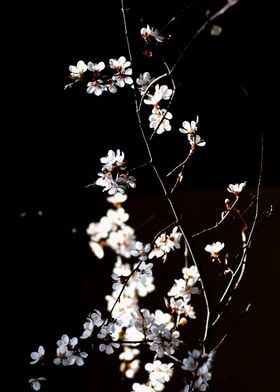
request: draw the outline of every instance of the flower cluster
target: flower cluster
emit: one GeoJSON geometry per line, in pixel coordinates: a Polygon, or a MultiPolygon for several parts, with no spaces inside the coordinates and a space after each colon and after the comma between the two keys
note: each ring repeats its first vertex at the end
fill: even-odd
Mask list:
{"type": "Polygon", "coordinates": [[[99,178],[96,180],[95,185],[103,187],[103,191],[107,191],[109,195],[114,195],[118,193],[124,194],[126,189],[130,187],[135,189],[136,185],[135,181],[136,181],[135,177],[129,175],[126,162],[124,160],[124,153],[119,150],[115,152],[113,150],[109,150],[106,156],[101,158],[100,160],[103,165],[100,172],[98,174],[99,178]]]}
{"type": "Polygon", "coordinates": [[[188,140],[191,146],[191,151],[192,153],[195,149],[197,145],[198,146],[202,147],[206,145],[206,143],[197,133],[197,127],[199,119],[197,115],[196,121],[190,121],[192,122],[187,121],[183,121],[182,126],[182,128],[178,128],[180,132],[187,135],[188,140]]]}
{"type": "Polygon", "coordinates": [[[191,374],[191,378],[187,384],[185,390],[187,392],[193,390],[190,386],[191,384],[197,391],[206,391],[209,385],[207,381],[210,381],[212,377],[211,371],[214,353],[212,352],[208,354],[204,354],[199,350],[188,351],[188,357],[184,358],[182,362],[182,369],[187,371],[191,374]]]}
{"type": "Polygon", "coordinates": [[[174,227],[170,235],[167,235],[165,232],[160,235],[155,241],[154,246],[151,252],[149,253],[148,258],[151,259],[155,257],[157,258],[161,258],[165,261],[169,252],[175,248],[178,249],[180,248],[180,242],[182,235],[182,233],[178,232],[178,226],[174,227]]]}
{"type": "Polygon", "coordinates": [[[69,65],[70,77],[75,81],[79,81],[85,78],[85,74],[87,73],[88,78],[86,90],[88,94],[93,94],[97,96],[101,95],[106,91],[112,93],[116,93],[118,88],[122,88],[133,83],[131,63],[123,56],[121,56],[117,59],[109,58],[109,70],[111,71],[109,76],[103,72],[105,69],[105,64],[103,61],[95,63],[90,61],[86,64],[83,60],[79,60],[76,65],[69,65]]]}
{"type": "Polygon", "coordinates": [[[53,361],[56,366],[61,364],[64,366],[70,366],[75,364],[79,366],[84,366],[84,359],[88,357],[87,353],[75,347],[78,343],[78,339],[75,337],[71,338],[70,339],[68,335],[64,334],[57,342],[56,358],[53,361]]]}
{"type": "Polygon", "coordinates": [[[195,312],[193,307],[190,303],[192,294],[196,294],[200,293],[199,287],[195,287],[195,285],[198,281],[200,276],[196,266],[191,266],[190,268],[186,267],[182,268],[183,278],[175,279],[174,284],[168,293],[168,295],[170,298],[170,304],[171,312],[177,314],[177,323],[185,324],[188,318],[192,319],[196,318],[195,312]],[[180,316],[184,316],[182,320],[180,316]]]}

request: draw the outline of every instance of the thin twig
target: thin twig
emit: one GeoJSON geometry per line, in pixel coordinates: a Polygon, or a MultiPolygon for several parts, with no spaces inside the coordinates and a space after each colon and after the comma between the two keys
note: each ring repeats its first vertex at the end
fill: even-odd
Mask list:
{"type": "Polygon", "coordinates": [[[180,163],[175,167],[168,173],[167,172],[166,177],[170,176],[171,175],[178,169],[182,166],[185,166],[186,163],[189,159],[193,153],[193,150],[191,149],[187,157],[180,163]]]}
{"type": "Polygon", "coordinates": [[[233,210],[239,199],[240,198],[236,198],[234,202],[231,206],[219,221],[214,225],[204,229],[203,230],[192,235],[192,238],[194,238],[205,233],[206,232],[213,230],[217,228],[222,224],[233,210]]]}
{"type": "Polygon", "coordinates": [[[246,314],[247,314],[251,307],[251,303],[249,303],[246,307],[244,311],[241,314],[235,321],[228,331],[227,332],[220,340],[216,345],[211,351],[211,352],[215,352],[222,344],[225,340],[236,327],[239,322],[243,319],[246,314]]]}

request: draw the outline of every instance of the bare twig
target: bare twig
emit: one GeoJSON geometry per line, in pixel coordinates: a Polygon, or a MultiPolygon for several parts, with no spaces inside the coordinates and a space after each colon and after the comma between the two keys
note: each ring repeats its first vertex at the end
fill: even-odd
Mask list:
{"type": "Polygon", "coordinates": [[[231,327],[227,332],[220,340],[212,350],[211,350],[212,352],[217,351],[217,350],[222,344],[225,340],[235,328],[239,322],[243,319],[246,314],[247,314],[251,307],[251,303],[249,303],[246,307],[245,309],[235,321],[231,327]]]}
{"type": "Polygon", "coordinates": [[[209,231],[211,231],[219,227],[226,219],[233,210],[239,199],[240,198],[236,198],[232,205],[231,206],[218,222],[214,225],[204,229],[203,230],[192,235],[192,238],[194,238],[203,234],[209,231]]]}

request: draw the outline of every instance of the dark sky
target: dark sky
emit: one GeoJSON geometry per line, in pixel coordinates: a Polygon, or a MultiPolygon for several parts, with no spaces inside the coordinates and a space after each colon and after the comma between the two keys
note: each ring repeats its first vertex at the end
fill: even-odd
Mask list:
{"type": "MultiPolygon", "coordinates": [[[[3,134],[4,165],[3,191],[8,207],[2,212],[9,219],[6,227],[8,256],[5,260],[9,288],[5,292],[11,299],[7,303],[6,327],[12,337],[18,330],[18,324],[10,324],[19,314],[23,321],[19,342],[26,362],[28,349],[33,350],[40,341],[53,344],[62,329],[66,330],[71,322],[71,330],[79,332],[82,316],[80,310],[87,311],[91,299],[83,297],[84,291],[98,295],[96,290],[87,287],[89,276],[96,277],[101,271],[100,266],[92,266],[84,231],[89,221],[100,217],[100,211],[107,207],[98,191],[84,188],[94,180],[99,166],[99,157],[105,155],[108,149],[123,148],[132,167],[144,162],[144,145],[137,129],[130,88],[114,96],[91,97],[76,87],[63,93],[63,86],[70,81],[68,77],[68,66],[82,59],[86,61],[107,61],[112,57],[127,56],[119,2],[86,2],[72,7],[66,1],[59,12],[50,4],[16,10],[20,21],[10,23],[17,33],[10,46],[14,60],[12,91],[6,98],[4,114],[9,118],[3,134]],[[73,227],[78,228],[76,237],[71,231],[73,227]],[[89,273],[85,280],[85,268],[89,273]]],[[[178,90],[171,110],[178,124],[199,114],[201,135],[207,142],[207,146],[199,151],[187,168],[181,190],[194,192],[194,197],[204,190],[215,196],[231,182],[247,181],[252,190],[257,182],[260,148],[260,132],[264,133],[264,173],[263,182],[266,187],[279,187],[278,161],[273,97],[276,75],[273,71],[273,25],[269,23],[273,11],[264,3],[241,0],[238,5],[215,22],[223,28],[222,36],[212,37],[207,30],[193,43],[175,72],[174,77],[178,90]]],[[[142,45],[139,35],[140,28],[147,23],[159,28],[189,2],[179,0],[170,2],[140,0],[128,2],[128,22],[134,51],[142,45]]],[[[167,31],[173,36],[162,48],[163,53],[170,65],[203,20],[205,9],[216,9],[218,3],[214,1],[195,1],[190,7],[167,31]]],[[[185,156],[187,146],[182,143],[181,135],[174,129],[170,133],[155,137],[152,147],[161,172],[165,173],[185,156]]],[[[141,174],[137,186],[140,198],[157,197],[159,189],[148,169],[141,174]]],[[[8,391],[23,391],[22,382],[26,376],[22,373],[20,356],[12,367],[17,381],[8,391]]],[[[138,54],[140,71],[157,70],[158,60],[153,56],[150,60],[138,54]]],[[[141,215],[136,198],[130,205],[141,215]]],[[[278,202],[276,193],[268,191],[274,202],[278,202]]],[[[237,383],[240,392],[246,391],[237,383]]]]}
{"type": "MultiPolygon", "coordinates": [[[[15,112],[9,116],[8,130],[4,136],[8,149],[7,166],[12,167],[7,177],[8,187],[17,198],[16,203],[44,202],[47,197],[56,198],[58,193],[64,196],[69,195],[69,188],[88,184],[95,175],[99,157],[105,154],[108,148],[123,148],[131,159],[132,166],[142,161],[143,145],[137,129],[130,90],[121,91],[117,97],[107,95],[103,97],[88,96],[83,89],[75,88],[63,93],[63,86],[70,81],[68,77],[68,66],[75,63],[80,59],[106,62],[109,58],[127,54],[123,31],[119,2],[83,2],[83,7],[78,12],[65,3],[62,15],[53,12],[46,6],[37,12],[41,18],[32,17],[25,19],[31,29],[21,28],[14,46],[22,59],[20,75],[24,75],[24,90],[12,96],[15,112]],[[137,154],[128,154],[137,143],[137,154]],[[40,40],[34,40],[33,30],[40,40]]],[[[178,66],[174,76],[178,90],[171,110],[178,125],[184,120],[193,118],[199,113],[201,134],[207,141],[207,147],[201,149],[190,165],[194,175],[189,176],[187,186],[194,187],[224,187],[228,181],[240,181],[247,178],[253,185],[256,179],[260,144],[260,131],[264,133],[265,152],[264,183],[270,185],[278,185],[276,144],[277,134],[274,121],[275,105],[273,95],[276,78],[274,71],[273,24],[268,22],[273,10],[257,2],[243,0],[215,22],[223,28],[221,37],[211,37],[208,30],[195,41],[178,66]]],[[[178,0],[166,4],[161,1],[144,1],[128,2],[128,25],[130,29],[133,48],[135,52],[143,45],[138,32],[143,24],[149,23],[159,28],[165,25],[171,15],[176,15],[188,2],[178,0]]],[[[212,1],[196,1],[166,31],[172,35],[171,40],[163,45],[163,54],[170,64],[203,21],[206,9],[216,10],[218,2],[212,1]]],[[[180,161],[186,152],[181,136],[175,127],[172,132],[155,138],[153,146],[156,156],[170,155],[170,163],[165,159],[160,163],[163,170],[180,161]],[[170,153],[171,142],[174,147],[170,153]]],[[[152,69],[158,72],[156,55],[149,59],[138,54],[140,72],[152,69]]]]}

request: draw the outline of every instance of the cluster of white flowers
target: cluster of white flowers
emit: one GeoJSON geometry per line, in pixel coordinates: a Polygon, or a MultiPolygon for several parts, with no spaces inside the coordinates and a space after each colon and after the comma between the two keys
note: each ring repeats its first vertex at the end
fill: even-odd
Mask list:
{"type": "MultiPolygon", "coordinates": [[[[212,377],[211,371],[214,353],[212,352],[208,354],[204,354],[199,350],[188,351],[188,357],[182,360],[182,369],[187,371],[192,374],[192,384],[196,390],[201,391],[206,391],[208,387],[208,381],[210,381],[212,377]]],[[[186,390],[189,391],[189,382],[186,387],[186,390]]]]}
{"type": "Polygon", "coordinates": [[[136,181],[135,177],[129,175],[126,162],[124,160],[124,153],[119,150],[115,152],[112,150],[108,150],[107,156],[100,158],[100,161],[103,165],[100,172],[98,174],[99,178],[96,180],[95,184],[104,188],[103,191],[107,191],[109,195],[114,195],[118,193],[124,194],[126,189],[130,187],[135,189],[136,185],[135,181],[136,181]]]}
{"type": "Polygon", "coordinates": [[[95,326],[98,327],[100,327],[104,322],[104,321],[101,316],[101,312],[98,310],[96,309],[87,317],[87,321],[83,324],[84,330],[84,331],[81,337],[79,338],[84,339],[86,339],[92,336],[93,331],[95,326]]]}
{"type": "Polygon", "coordinates": [[[163,363],[159,360],[156,360],[152,363],[147,363],[145,366],[145,370],[149,372],[149,379],[148,383],[152,386],[155,391],[160,391],[164,390],[165,386],[164,384],[169,381],[173,374],[173,368],[174,364],[172,363],[163,363]]]}
{"type": "Polygon", "coordinates": [[[111,70],[112,75],[108,76],[102,73],[105,69],[105,63],[103,62],[94,63],[90,61],[86,64],[83,60],[79,60],[76,65],[70,65],[69,68],[70,73],[70,77],[76,81],[84,78],[86,72],[91,73],[90,81],[88,81],[86,90],[88,94],[93,94],[97,96],[101,96],[103,92],[107,91],[113,94],[117,92],[117,87],[122,88],[126,85],[131,85],[133,81],[131,76],[132,74],[131,62],[127,60],[124,56],[121,56],[117,59],[109,59],[109,67],[111,70]]]}
{"type": "Polygon", "coordinates": [[[187,135],[188,140],[191,146],[191,151],[193,152],[196,146],[198,146],[202,147],[206,145],[206,143],[197,133],[197,127],[199,119],[197,115],[197,119],[190,122],[188,121],[183,121],[182,126],[184,128],[179,128],[180,132],[187,135]]]}
{"type": "Polygon", "coordinates": [[[168,296],[171,297],[170,302],[171,313],[176,313],[178,317],[177,320],[178,325],[181,319],[181,325],[186,322],[186,318],[190,318],[192,319],[196,318],[195,312],[193,307],[190,303],[192,294],[196,294],[200,293],[199,288],[195,286],[199,279],[199,273],[196,266],[191,266],[190,268],[186,267],[182,268],[183,279],[175,279],[174,284],[168,293],[168,296]],[[180,316],[184,316],[182,320],[180,316]]]}
{"type": "Polygon", "coordinates": [[[134,229],[126,223],[129,218],[129,214],[125,211],[120,202],[119,194],[116,194],[114,199],[109,200],[114,204],[115,209],[109,209],[104,217],[102,217],[99,222],[91,222],[87,229],[87,234],[90,235],[90,240],[89,244],[95,256],[101,259],[104,257],[104,248],[108,247],[117,253],[116,254],[127,258],[131,258],[131,251],[133,251],[136,243],[134,229]],[[116,200],[119,200],[117,203],[116,200]]]}
{"type": "Polygon", "coordinates": [[[61,364],[64,366],[70,366],[75,364],[79,366],[84,366],[84,359],[88,357],[87,353],[75,347],[78,343],[78,339],[75,337],[71,338],[70,339],[68,335],[64,334],[57,342],[56,358],[53,361],[56,366],[61,364]]]}
{"type": "Polygon", "coordinates": [[[166,131],[170,131],[171,129],[170,121],[173,117],[172,114],[165,109],[161,109],[159,104],[163,100],[170,100],[172,94],[172,90],[166,85],[161,85],[161,87],[158,83],[155,87],[154,95],[149,92],[146,93],[147,98],[144,99],[144,103],[148,105],[153,105],[152,113],[149,117],[149,127],[153,129],[157,134],[161,134],[166,131]]]}
{"type": "Polygon", "coordinates": [[[178,249],[180,248],[180,242],[182,235],[182,233],[178,232],[178,226],[174,227],[170,235],[165,234],[167,233],[162,233],[155,241],[154,246],[151,252],[149,253],[148,258],[151,259],[155,257],[157,258],[161,258],[166,259],[168,253],[175,248],[178,249]]]}

